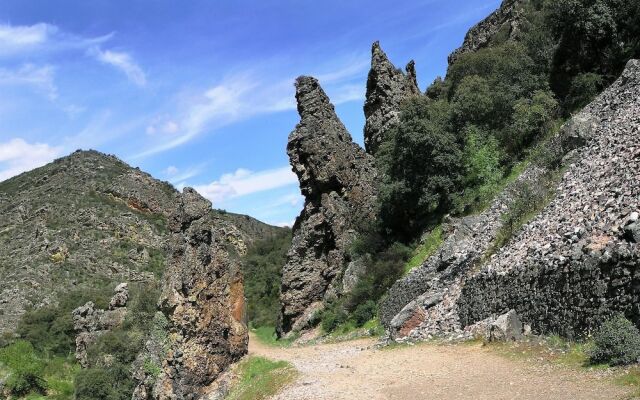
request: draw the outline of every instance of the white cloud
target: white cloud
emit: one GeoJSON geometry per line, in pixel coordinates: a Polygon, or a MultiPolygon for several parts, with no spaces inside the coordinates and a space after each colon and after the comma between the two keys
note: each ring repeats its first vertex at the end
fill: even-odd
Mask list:
{"type": "Polygon", "coordinates": [[[207,185],[195,186],[195,189],[202,195],[212,201],[214,205],[222,202],[228,199],[245,196],[251,194],[270,190],[299,183],[296,176],[291,170],[289,166],[280,168],[255,172],[245,169],[239,169],[232,173],[224,174],[217,180],[207,185]]]}
{"type": "Polygon", "coordinates": [[[84,49],[105,42],[111,38],[114,34],[109,34],[93,38],[84,38],[63,32],[55,25],[44,23],[38,23],[33,25],[20,25],[16,26],[8,24],[0,24],[0,57],[12,57],[17,55],[30,54],[36,55],[70,49],[84,49]]]}
{"type": "Polygon", "coordinates": [[[20,138],[15,138],[0,144],[0,182],[26,171],[36,168],[50,162],[61,154],[63,148],[59,147],[53,147],[43,143],[28,143],[24,140],[20,138]]]}
{"type": "Polygon", "coordinates": [[[136,63],[131,55],[127,53],[108,50],[104,51],[97,47],[95,47],[90,49],[89,54],[95,57],[98,61],[112,66],[124,73],[131,82],[139,86],[146,86],[146,75],[140,66],[136,63]]]}
{"type": "Polygon", "coordinates": [[[30,86],[46,94],[49,99],[54,100],[57,96],[57,88],[54,82],[54,67],[47,65],[38,67],[32,64],[26,64],[15,70],[0,68],[0,86],[30,86]]]}
{"type": "MultiPolygon", "coordinates": [[[[180,134],[169,141],[165,140],[133,157],[140,158],[166,151],[186,143],[206,131],[211,131],[232,123],[259,115],[296,109],[294,90],[294,78],[262,80],[253,73],[248,72],[228,77],[218,84],[189,99],[180,115],[172,120],[180,134]]],[[[363,99],[365,89],[362,83],[356,85],[350,82],[364,74],[368,66],[368,62],[351,57],[346,65],[331,72],[317,75],[332,99],[333,104],[337,105],[351,101],[363,99]]],[[[146,132],[152,134],[159,132],[159,127],[151,124],[146,132]]]]}
{"type": "Polygon", "coordinates": [[[147,127],[145,132],[149,135],[154,135],[159,133],[164,134],[174,134],[178,132],[180,128],[177,122],[172,120],[162,120],[156,117],[147,127]]]}
{"type": "Polygon", "coordinates": [[[172,176],[176,175],[179,171],[179,170],[177,167],[173,166],[169,166],[164,171],[167,176],[172,176]]]}
{"type": "Polygon", "coordinates": [[[290,228],[294,226],[295,220],[291,220],[293,221],[285,222],[277,222],[272,225],[274,225],[280,227],[288,227],[290,228]]]}
{"type": "Polygon", "coordinates": [[[174,166],[170,166],[165,169],[164,173],[168,178],[169,182],[177,186],[183,187],[186,186],[186,181],[200,174],[204,168],[204,164],[192,167],[182,170],[174,166]]]}

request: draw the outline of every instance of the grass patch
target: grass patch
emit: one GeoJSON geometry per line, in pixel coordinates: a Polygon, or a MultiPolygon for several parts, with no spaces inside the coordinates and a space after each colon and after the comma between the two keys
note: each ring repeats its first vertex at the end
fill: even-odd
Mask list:
{"type": "Polygon", "coordinates": [[[274,327],[270,326],[262,326],[260,327],[252,327],[251,330],[260,342],[266,345],[276,347],[288,347],[300,336],[293,334],[289,338],[283,339],[278,339],[276,332],[274,327]]]}
{"type": "Polygon", "coordinates": [[[239,380],[232,389],[227,398],[230,400],[259,400],[268,398],[276,394],[288,384],[294,381],[298,373],[292,365],[284,361],[274,361],[261,357],[248,357],[238,365],[239,380]]]}
{"type": "Polygon", "coordinates": [[[443,229],[441,223],[431,230],[431,231],[418,246],[413,252],[412,257],[404,264],[404,273],[407,274],[415,268],[421,265],[431,256],[436,252],[444,240],[443,233],[443,229]]]}

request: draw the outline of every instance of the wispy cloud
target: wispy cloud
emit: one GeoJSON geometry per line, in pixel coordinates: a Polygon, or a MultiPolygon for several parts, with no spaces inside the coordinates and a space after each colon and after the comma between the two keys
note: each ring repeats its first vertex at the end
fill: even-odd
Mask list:
{"type": "Polygon", "coordinates": [[[169,182],[177,186],[182,187],[186,186],[186,181],[189,179],[199,175],[204,169],[204,164],[190,167],[183,170],[174,166],[169,166],[163,171],[169,182]]]}
{"type": "Polygon", "coordinates": [[[47,53],[72,49],[85,49],[107,41],[114,35],[111,33],[98,37],[86,38],[64,32],[54,25],[45,23],[39,23],[31,25],[20,25],[0,24],[0,57],[10,57],[28,54],[38,56],[47,53]]]}
{"type": "Polygon", "coordinates": [[[214,205],[229,199],[248,195],[299,183],[296,176],[291,170],[289,166],[280,168],[255,172],[245,169],[239,169],[232,173],[222,175],[218,180],[206,185],[195,186],[195,189],[202,195],[212,201],[214,205]]]}
{"type": "Polygon", "coordinates": [[[20,138],[15,138],[6,142],[0,143],[0,182],[21,173],[46,164],[62,154],[62,147],[53,147],[47,144],[41,143],[29,143],[20,138]]]}
{"type": "MultiPolygon", "coordinates": [[[[180,134],[169,140],[165,140],[133,157],[140,158],[163,152],[184,144],[190,141],[206,131],[213,131],[227,125],[259,115],[292,110],[296,109],[293,85],[294,77],[267,80],[258,78],[258,74],[254,72],[246,72],[229,76],[216,85],[189,99],[180,114],[170,119],[172,131],[180,134]]],[[[351,101],[360,100],[364,97],[365,87],[360,84],[351,83],[355,77],[362,77],[369,65],[361,59],[350,59],[347,64],[328,73],[316,75],[327,90],[333,97],[333,103],[337,105],[351,101]]],[[[162,130],[162,126],[152,122],[146,132],[153,134],[162,130]]]]}
{"type": "Polygon", "coordinates": [[[37,66],[30,64],[26,64],[15,70],[0,68],[0,86],[30,86],[43,93],[51,100],[57,99],[57,88],[54,82],[54,69],[51,65],[37,66]]]}
{"type": "Polygon", "coordinates": [[[104,50],[104,51],[97,47],[94,47],[89,50],[89,54],[95,57],[98,61],[111,66],[124,73],[131,82],[139,86],[145,86],[147,82],[146,74],[129,53],[109,50],[104,50]]]}

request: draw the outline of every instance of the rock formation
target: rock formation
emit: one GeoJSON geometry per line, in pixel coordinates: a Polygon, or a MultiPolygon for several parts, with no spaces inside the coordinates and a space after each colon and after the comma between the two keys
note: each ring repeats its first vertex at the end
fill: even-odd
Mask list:
{"type": "Polygon", "coordinates": [[[248,332],[246,327],[243,282],[237,258],[237,249],[215,222],[211,210],[211,203],[192,189],[185,188],[177,209],[169,218],[170,240],[170,254],[159,305],[168,322],[166,342],[160,347],[148,342],[147,351],[160,350],[161,356],[156,355],[162,362],[161,373],[156,377],[140,374],[135,375],[139,383],[134,394],[134,399],[199,399],[206,395],[212,382],[231,364],[247,353],[248,332]]]}
{"type": "MultiPolygon", "coordinates": [[[[166,222],[178,202],[179,194],[170,184],[160,181],[112,156],[93,151],[77,151],[68,156],[0,183],[0,334],[14,329],[25,310],[57,303],[60,293],[90,290],[101,287],[107,282],[114,286],[123,281],[156,283],[164,270],[168,237],[166,222]]],[[[226,236],[242,247],[256,239],[271,236],[281,229],[264,224],[250,217],[212,210],[213,217],[226,236]]]]}
{"type": "Polygon", "coordinates": [[[364,109],[366,121],[364,131],[364,137],[365,147],[368,153],[374,155],[387,132],[398,122],[401,104],[409,97],[421,95],[418,87],[414,61],[410,61],[406,67],[406,74],[394,66],[380,47],[379,42],[375,42],[372,46],[372,53],[371,68],[368,76],[366,98],[364,109]]]}
{"type": "MultiPolygon", "coordinates": [[[[636,323],[640,322],[640,273],[640,251],[629,227],[637,223],[640,206],[640,121],[637,117],[640,107],[640,61],[630,61],[621,77],[583,111],[569,122],[547,150],[565,153],[566,171],[557,185],[554,200],[501,249],[486,262],[483,258],[502,223],[501,216],[507,208],[513,185],[497,198],[489,209],[476,216],[467,217],[449,224],[449,236],[440,250],[421,267],[394,285],[382,306],[381,317],[391,336],[423,338],[442,333],[462,333],[464,327],[512,309],[538,333],[554,332],[569,336],[588,332],[614,312],[622,312],[636,323]]],[[[519,178],[536,181],[540,175],[536,166],[530,168],[519,178]]]]}
{"type": "Polygon", "coordinates": [[[461,47],[455,50],[449,57],[449,65],[453,64],[460,56],[467,53],[476,51],[487,46],[498,33],[504,34],[507,39],[517,39],[521,24],[521,10],[525,0],[504,0],[499,8],[482,21],[477,24],[468,31],[461,47]]]}
{"type": "Polygon", "coordinates": [[[299,77],[296,82],[296,98],[301,119],[295,130],[290,134],[287,149],[291,165],[299,180],[302,193],[305,197],[304,209],[293,226],[293,239],[287,262],[283,269],[281,293],[281,312],[278,330],[281,335],[305,328],[314,312],[321,308],[324,300],[340,293],[341,284],[337,278],[341,277],[349,261],[348,250],[357,230],[362,224],[375,219],[376,173],[373,158],[352,141],[351,136],[338,118],[332,105],[316,79],[309,77],[299,77]]]}
{"type": "Polygon", "coordinates": [[[129,297],[128,286],[126,283],[121,283],[115,289],[115,293],[110,302],[108,310],[96,309],[93,302],[89,302],[84,305],[73,310],[72,314],[74,330],[77,334],[75,356],[81,366],[85,368],[89,366],[89,361],[87,355],[87,350],[90,345],[95,342],[98,337],[111,330],[119,326],[123,323],[127,313],[126,305],[129,297]]]}

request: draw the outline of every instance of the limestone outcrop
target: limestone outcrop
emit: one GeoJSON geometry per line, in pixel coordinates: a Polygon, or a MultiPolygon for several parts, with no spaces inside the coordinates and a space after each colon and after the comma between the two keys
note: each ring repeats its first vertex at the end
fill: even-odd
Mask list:
{"type": "Polygon", "coordinates": [[[466,35],[463,44],[450,55],[448,59],[449,65],[453,64],[460,56],[467,53],[476,51],[487,46],[496,35],[500,33],[509,39],[517,39],[522,21],[522,8],[526,1],[522,0],[504,0],[499,8],[483,20],[470,29],[466,35]]]}
{"type": "Polygon", "coordinates": [[[421,95],[418,87],[414,61],[410,61],[405,69],[405,73],[395,67],[381,48],[378,41],[372,44],[372,53],[371,68],[368,76],[366,98],[364,109],[365,118],[364,139],[366,151],[374,156],[380,144],[384,141],[385,135],[399,120],[401,104],[410,97],[421,95]]]}
{"type": "Polygon", "coordinates": [[[374,164],[374,159],[352,141],[351,136],[337,116],[333,106],[315,78],[302,76],[296,80],[296,97],[301,120],[289,137],[287,150],[292,168],[298,177],[302,193],[305,197],[304,209],[293,226],[293,241],[283,271],[281,291],[281,312],[278,332],[282,335],[307,327],[312,314],[322,307],[323,301],[339,294],[342,286],[340,280],[349,262],[348,249],[356,234],[359,227],[375,218],[375,205],[377,173],[374,164]]]}
{"type": "MultiPolygon", "coordinates": [[[[410,275],[394,284],[381,308],[381,318],[393,338],[407,337],[422,338],[443,334],[463,334],[466,327],[513,309],[537,333],[553,332],[568,336],[583,334],[595,328],[611,314],[621,312],[636,323],[640,322],[640,250],[632,232],[640,210],[640,101],[640,62],[632,60],[618,80],[564,127],[546,150],[564,155],[565,172],[555,186],[554,197],[541,213],[519,231],[511,240],[488,259],[485,255],[503,221],[501,217],[508,208],[512,184],[484,213],[450,222],[448,226],[449,235],[441,249],[410,275]]],[[[518,180],[529,179],[534,183],[543,175],[532,165],[518,180]]]]}
{"type": "Polygon", "coordinates": [[[147,355],[161,360],[161,371],[157,377],[140,374],[134,376],[140,382],[134,393],[134,399],[200,399],[205,397],[216,378],[232,363],[238,360],[247,352],[248,334],[245,318],[245,309],[242,277],[234,244],[217,224],[211,211],[211,203],[192,189],[185,188],[176,211],[169,217],[170,243],[170,253],[159,305],[167,321],[165,344],[147,343],[146,350],[150,353],[163,353],[147,355]]]}

